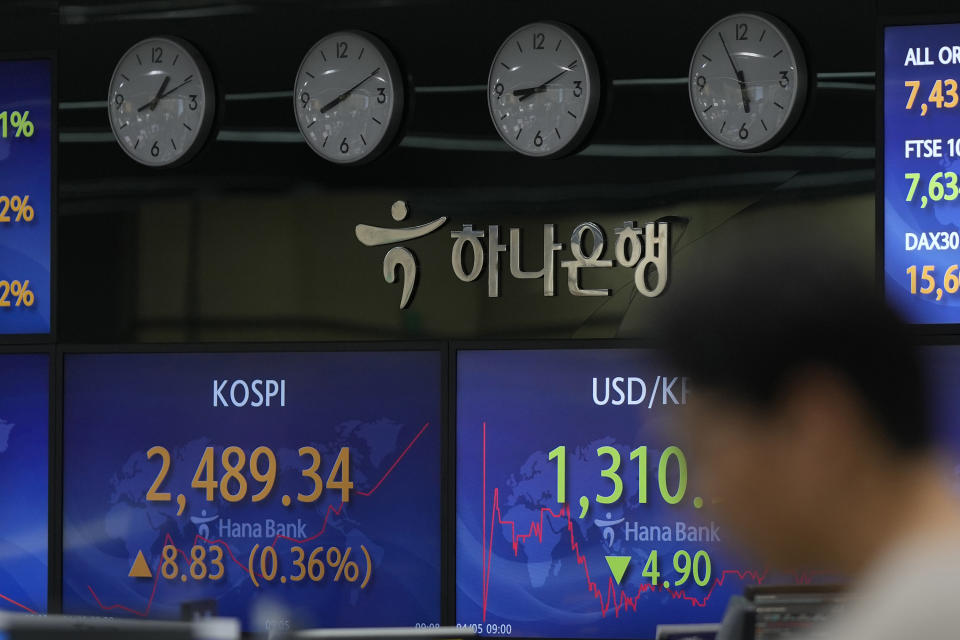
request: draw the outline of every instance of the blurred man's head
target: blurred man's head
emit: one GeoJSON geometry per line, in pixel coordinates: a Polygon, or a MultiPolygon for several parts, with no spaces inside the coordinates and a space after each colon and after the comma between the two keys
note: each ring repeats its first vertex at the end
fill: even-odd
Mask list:
{"type": "Polygon", "coordinates": [[[668,356],[692,382],[692,394],[682,422],[699,478],[715,500],[723,520],[745,546],[773,564],[789,567],[826,566],[853,571],[860,560],[835,543],[841,536],[860,537],[859,524],[870,520],[869,515],[883,508],[882,500],[896,500],[897,477],[908,484],[911,471],[918,468],[929,443],[921,370],[903,325],[879,298],[875,281],[857,276],[848,264],[824,258],[822,252],[758,253],[713,257],[670,292],[670,311],[661,319],[660,332],[668,356]]]}

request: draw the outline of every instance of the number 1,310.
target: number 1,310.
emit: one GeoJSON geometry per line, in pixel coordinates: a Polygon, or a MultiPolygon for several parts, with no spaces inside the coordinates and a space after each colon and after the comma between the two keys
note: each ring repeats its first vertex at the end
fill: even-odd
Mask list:
{"type": "MultiPolygon", "coordinates": [[[[686,490],[688,475],[686,457],[678,446],[668,446],[661,454],[658,466],[658,482],[660,495],[667,504],[678,504],[683,498],[686,490]],[[676,460],[678,471],[678,483],[675,491],[671,491],[668,485],[668,470],[672,459],[676,460]]],[[[597,457],[609,457],[610,465],[599,474],[613,483],[613,491],[607,495],[596,494],[595,499],[599,504],[612,504],[621,498],[623,491],[623,482],[619,472],[621,464],[621,454],[614,446],[602,446],[597,449],[597,457]]],[[[647,446],[640,446],[630,452],[630,460],[636,460],[638,464],[638,503],[643,504],[647,503],[647,461],[648,455],[647,446]]],[[[566,503],[566,447],[561,445],[549,452],[548,460],[557,460],[557,501],[562,504],[566,503]]]]}

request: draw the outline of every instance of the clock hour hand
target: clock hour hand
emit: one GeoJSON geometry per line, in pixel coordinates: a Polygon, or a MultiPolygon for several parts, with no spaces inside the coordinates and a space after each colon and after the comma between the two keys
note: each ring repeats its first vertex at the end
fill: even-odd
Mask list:
{"type": "Polygon", "coordinates": [[[170,80],[170,75],[164,77],[164,79],[156,95],[151,101],[141,107],[136,111],[141,112],[147,109],[154,110],[157,104],[170,80]]]}
{"type": "Polygon", "coordinates": [[[511,93],[521,101],[534,94],[544,92],[546,91],[548,85],[555,80],[568,71],[570,69],[565,67],[558,73],[545,81],[539,85],[534,87],[515,90],[511,93]]]}
{"type": "Polygon", "coordinates": [[[738,68],[731,55],[723,37],[722,33],[718,32],[719,37],[723,46],[725,52],[733,69],[738,82],[741,93],[744,113],[750,113],[750,101],[746,89],[746,83],[743,71],[738,68]]]}
{"type": "Polygon", "coordinates": [[[321,107],[320,111],[321,115],[327,112],[348,98],[356,89],[379,72],[380,68],[378,67],[348,90],[345,91],[329,102],[321,107]]]}

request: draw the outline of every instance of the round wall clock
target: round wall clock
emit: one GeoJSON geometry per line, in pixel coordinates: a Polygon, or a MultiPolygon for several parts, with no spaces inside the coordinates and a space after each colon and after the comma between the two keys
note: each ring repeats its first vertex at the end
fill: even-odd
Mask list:
{"type": "Polygon", "coordinates": [[[807,69],[802,50],[796,38],[786,25],[772,16],[751,13],[729,15],[711,27],[699,42],[690,65],[689,80],[690,102],[698,122],[710,137],[723,146],[740,151],[758,151],[768,149],[782,141],[796,123],[803,109],[807,91],[807,69]]]}
{"type": "Polygon", "coordinates": [[[120,59],[111,78],[108,105],[110,124],[114,135],[123,150],[136,161],[147,166],[171,166],[186,161],[201,148],[210,131],[215,110],[215,93],[209,68],[196,50],[184,40],[171,37],[152,37],[135,44],[120,59]]]}
{"type": "Polygon", "coordinates": [[[304,58],[297,73],[294,95],[294,108],[298,127],[311,148],[322,157],[335,163],[348,164],[371,160],[385,150],[393,140],[402,120],[404,97],[404,86],[397,62],[387,46],[372,34],[358,31],[345,31],[328,35],[314,45],[304,58]]]}
{"type": "Polygon", "coordinates": [[[569,26],[552,22],[539,22],[524,26],[513,33],[503,42],[492,63],[488,79],[487,96],[490,115],[499,134],[511,148],[525,155],[539,157],[555,157],[577,150],[588,134],[596,117],[601,89],[601,83],[594,55],[583,37],[569,26]]]}

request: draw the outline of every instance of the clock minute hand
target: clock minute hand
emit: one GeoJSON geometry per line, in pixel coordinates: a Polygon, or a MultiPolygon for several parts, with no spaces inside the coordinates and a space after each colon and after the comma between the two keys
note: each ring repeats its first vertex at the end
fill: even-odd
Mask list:
{"type": "Polygon", "coordinates": [[[380,71],[380,68],[378,67],[348,90],[345,91],[319,109],[321,114],[325,113],[333,108],[342,102],[364,83],[375,75],[380,71]]]}
{"type": "Polygon", "coordinates": [[[173,88],[163,94],[158,96],[156,100],[162,99],[170,95],[179,89],[192,81],[192,77],[173,88]]]}
{"type": "Polygon", "coordinates": [[[563,70],[539,85],[531,88],[517,89],[512,92],[514,96],[519,98],[520,101],[534,94],[546,91],[547,85],[555,80],[568,71],[569,69],[563,67],[563,70]]]}
{"type": "Polygon", "coordinates": [[[158,91],[154,98],[149,102],[137,109],[137,111],[141,112],[148,108],[154,110],[163,92],[170,80],[170,76],[169,75],[164,78],[158,91]]]}
{"type": "Polygon", "coordinates": [[[750,113],[750,101],[746,91],[746,86],[745,77],[742,71],[736,65],[731,55],[723,37],[722,33],[718,32],[719,37],[723,46],[725,52],[735,73],[741,93],[743,105],[744,113],[750,113]]]}

